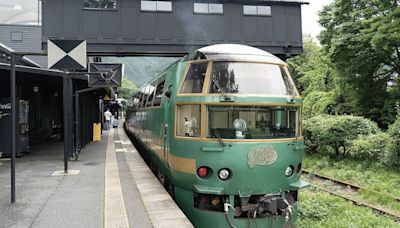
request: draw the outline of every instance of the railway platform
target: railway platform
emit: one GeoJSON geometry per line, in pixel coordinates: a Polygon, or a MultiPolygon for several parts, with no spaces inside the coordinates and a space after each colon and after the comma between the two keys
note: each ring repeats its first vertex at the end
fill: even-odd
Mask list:
{"type": "Polygon", "coordinates": [[[16,167],[17,202],[13,204],[10,203],[10,161],[6,159],[0,160],[0,228],[9,228],[32,227],[36,228],[59,227],[111,228],[136,227],[192,227],[192,225],[151,172],[127,137],[121,125],[121,127],[105,131],[100,142],[91,143],[81,152],[79,161],[69,162],[70,171],[66,175],[61,171],[63,167],[63,142],[46,143],[32,148],[31,153],[17,160],[16,167]]]}

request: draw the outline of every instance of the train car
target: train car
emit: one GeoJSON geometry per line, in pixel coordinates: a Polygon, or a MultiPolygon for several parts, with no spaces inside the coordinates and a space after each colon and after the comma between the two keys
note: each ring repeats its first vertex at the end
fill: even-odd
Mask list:
{"type": "Polygon", "coordinates": [[[127,112],[125,129],[151,168],[165,185],[179,206],[196,227],[281,227],[293,224],[297,216],[297,206],[298,190],[308,185],[300,179],[304,151],[304,144],[301,127],[302,113],[302,100],[288,71],[286,63],[269,53],[249,46],[229,44],[220,44],[201,48],[179,60],[171,65],[147,84],[141,87],[132,100],[133,105],[127,112]]]}

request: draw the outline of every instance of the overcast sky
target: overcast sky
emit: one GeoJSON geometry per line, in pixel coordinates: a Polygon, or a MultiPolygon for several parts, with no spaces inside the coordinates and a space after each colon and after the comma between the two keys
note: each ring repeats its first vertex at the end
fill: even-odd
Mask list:
{"type": "Polygon", "coordinates": [[[303,34],[310,34],[315,37],[317,36],[322,29],[318,22],[318,12],[322,10],[323,6],[330,4],[334,0],[307,0],[311,3],[308,5],[303,5],[302,8],[302,22],[303,34]]]}
{"type": "MultiPolygon", "coordinates": [[[[38,18],[37,8],[38,2],[37,0],[0,0],[0,23],[2,23],[37,24],[38,18]]],[[[318,13],[322,8],[324,6],[332,2],[334,0],[308,0],[311,4],[302,6],[302,12],[303,34],[310,34],[315,37],[322,29],[318,23],[318,13]]]]}

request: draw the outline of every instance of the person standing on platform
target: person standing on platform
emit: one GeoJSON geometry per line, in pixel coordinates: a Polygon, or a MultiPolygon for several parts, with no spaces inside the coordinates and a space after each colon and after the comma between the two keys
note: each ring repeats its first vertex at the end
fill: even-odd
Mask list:
{"type": "Polygon", "coordinates": [[[108,108],[104,113],[105,123],[105,130],[109,130],[110,128],[110,123],[112,114],[109,110],[108,108]]]}

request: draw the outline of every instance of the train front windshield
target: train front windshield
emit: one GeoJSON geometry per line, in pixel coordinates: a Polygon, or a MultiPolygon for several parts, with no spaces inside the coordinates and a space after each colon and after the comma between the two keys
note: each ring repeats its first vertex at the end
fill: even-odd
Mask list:
{"type": "Polygon", "coordinates": [[[212,69],[209,93],[241,94],[261,94],[276,95],[297,96],[295,88],[283,66],[273,64],[242,62],[214,62],[212,69]]]}
{"type": "Polygon", "coordinates": [[[235,139],[272,139],[293,138],[299,136],[299,107],[281,107],[277,106],[273,107],[257,106],[208,106],[207,111],[207,137],[210,138],[235,139]]]}

